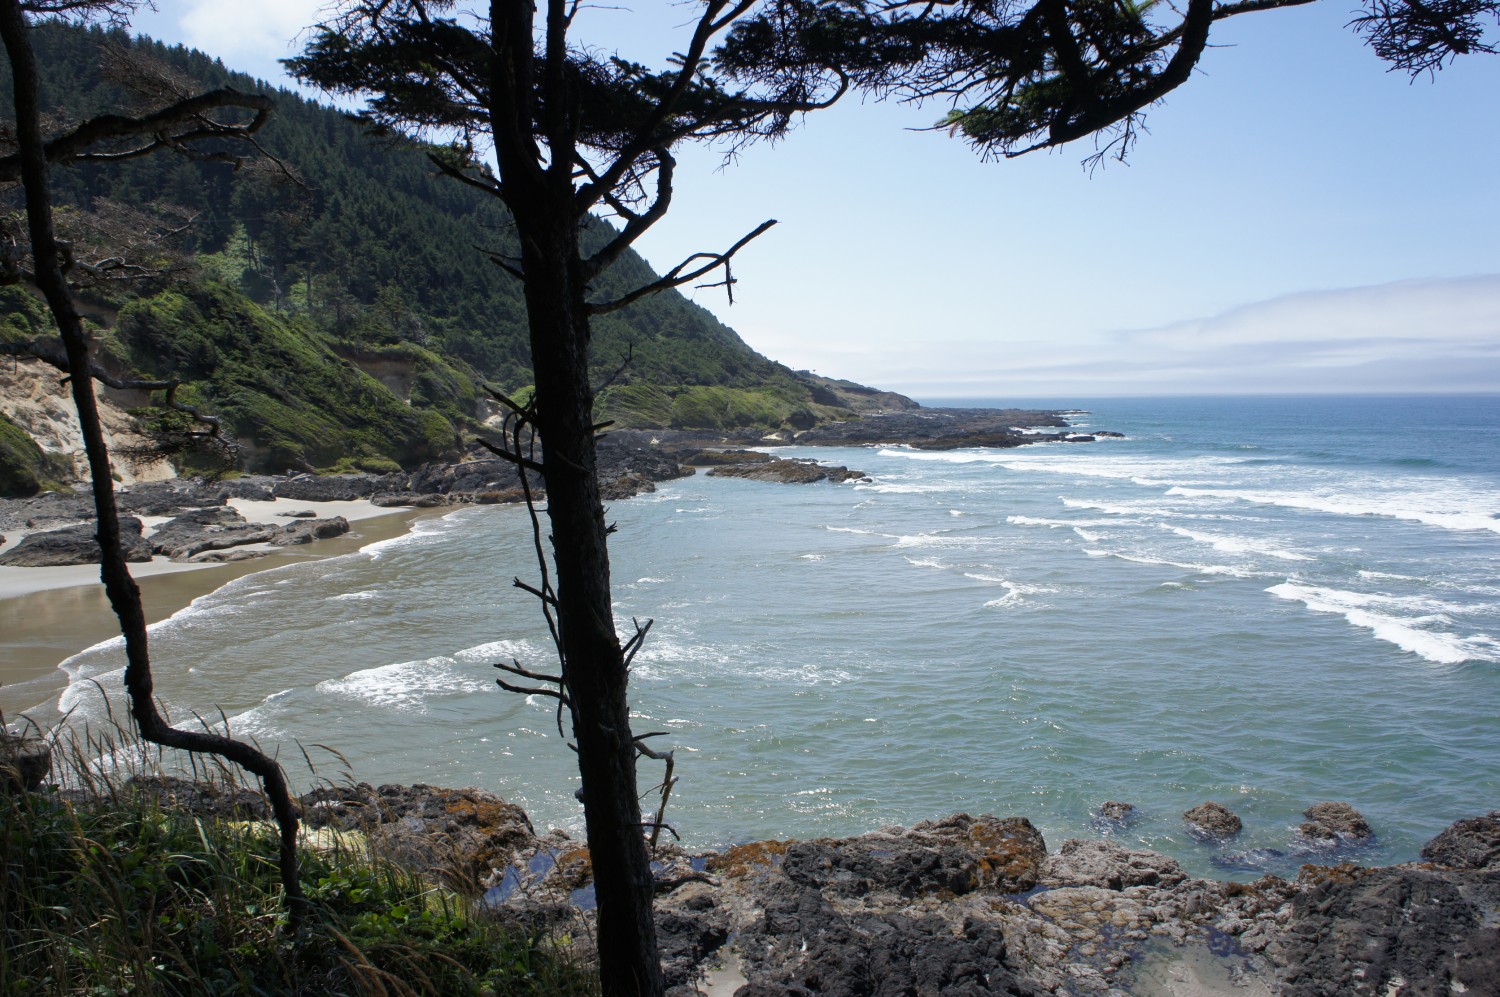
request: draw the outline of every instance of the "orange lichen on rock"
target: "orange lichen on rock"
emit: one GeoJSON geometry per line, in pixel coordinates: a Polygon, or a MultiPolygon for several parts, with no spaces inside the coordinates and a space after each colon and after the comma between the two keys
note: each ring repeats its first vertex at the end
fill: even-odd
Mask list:
{"type": "Polygon", "coordinates": [[[999,818],[982,816],[971,820],[967,830],[968,840],[977,851],[977,864],[975,888],[991,888],[1010,893],[1026,891],[1036,886],[1047,857],[1047,848],[1041,833],[1024,817],[999,818]]]}
{"type": "Polygon", "coordinates": [[[753,873],[762,873],[774,867],[784,856],[792,840],[781,841],[772,839],[733,846],[708,858],[707,863],[708,870],[723,876],[734,878],[747,876],[753,873]]]}

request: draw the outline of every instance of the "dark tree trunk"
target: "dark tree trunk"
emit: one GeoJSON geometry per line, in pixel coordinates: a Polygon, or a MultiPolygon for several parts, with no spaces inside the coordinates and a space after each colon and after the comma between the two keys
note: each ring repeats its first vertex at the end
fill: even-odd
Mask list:
{"type": "Polygon", "coordinates": [[[548,516],[552,532],[556,574],[557,614],[582,785],[589,848],[598,904],[598,948],[605,995],[661,995],[663,987],[652,912],[654,885],[643,831],[635,768],[636,753],[629,721],[626,664],[614,624],[605,520],[596,470],[592,387],[589,381],[589,330],[578,263],[576,225],[555,223],[540,232],[518,219],[523,241],[526,291],[537,402],[537,427],[543,444],[548,516]]]}
{"type": "Polygon", "coordinates": [[[575,149],[563,62],[563,5],[548,3],[547,51],[540,68],[551,99],[540,127],[546,133],[548,156],[544,162],[536,143],[534,9],[529,0],[490,0],[490,123],[501,181],[497,192],[512,213],[520,243],[535,387],[536,427],[542,442],[547,509],[554,554],[559,650],[572,716],[598,910],[597,944],[604,997],[659,997],[664,989],[652,911],[654,884],[642,824],[635,769],[636,750],[629,722],[626,662],[614,625],[606,528],[596,467],[592,388],[589,378],[590,330],[578,233],[585,213],[576,200],[573,176],[575,149]]]}
{"type": "Polygon", "coordinates": [[[58,327],[71,372],[69,382],[79,419],[91,476],[101,554],[101,580],[120,623],[128,657],[124,678],[132,715],[144,740],[167,747],[219,755],[260,777],[281,832],[280,871],[294,925],[301,918],[305,904],[298,877],[295,847],[298,819],[281,766],[253,745],[205,732],[179,730],[166,723],[157,711],[149,659],[147,625],[140,593],[127,568],[122,548],[110,464],[93,386],[88,341],[63,270],[63,258],[54,230],[50,197],[50,177],[41,134],[37,69],[26,17],[17,0],[0,0],[0,33],[12,66],[17,137],[36,279],[58,327]]]}

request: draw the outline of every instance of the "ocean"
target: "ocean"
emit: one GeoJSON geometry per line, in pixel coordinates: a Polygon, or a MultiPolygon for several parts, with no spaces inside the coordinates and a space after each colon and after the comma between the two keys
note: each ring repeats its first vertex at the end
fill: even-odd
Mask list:
{"type": "MultiPolygon", "coordinates": [[[[634,729],[675,750],[679,777],[667,816],[686,846],[709,847],[762,838],[846,835],[963,812],[1029,816],[1054,849],[1069,837],[1106,835],[1171,854],[1194,873],[1243,879],[1338,857],[1379,864],[1414,859],[1425,841],[1452,821],[1500,806],[1500,397],[1459,396],[988,401],[1073,409],[1076,428],[1120,431],[1126,438],[1005,450],[793,449],[790,454],[861,469],[868,482],[798,486],[695,476],[610,507],[617,620],[656,621],[633,667],[634,729]],[[1351,802],[1376,828],[1373,845],[1309,856],[1293,834],[1304,808],[1325,799],[1351,802]],[[1186,832],[1181,812],[1211,798],[1240,814],[1245,830],[1228,844],[1198,841],[1186,832]],[[1121,826],[1097,819],[1104,800],[1134,803],[1135,818],[1121,826]]],[[[291,563],[234,580],[151,629],[158,692],[179,723],[197,716],[278,748],[296,783],[338,779],[482,786],[526,807],[538,827],[581,828],[576,773],[551,700],[500,691],[494,661],[550,671],[554,656],[536,603],[511,580],[536,580],[527,514],[517,507],[469,507],[416,522],[411,533],[332,559],[291,563]]],[[[123,714],[116,640],[64,661],[71,682],[55,707],[77,723],[123,714]]],[[[643,762],[642,789],[660,776],[643,762]]]]}

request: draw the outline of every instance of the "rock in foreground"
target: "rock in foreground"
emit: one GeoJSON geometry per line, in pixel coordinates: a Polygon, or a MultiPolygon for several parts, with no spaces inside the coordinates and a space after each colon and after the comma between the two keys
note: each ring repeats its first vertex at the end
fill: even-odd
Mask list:
{"type": "MultiPolygon", "coordinates": [[[[0,566],[19,567],[40,567],[97,564],[101,562],[101,550],[96,536],[97,527],[90,522],[52,531],[29,534],[9,550],[0,555],[0,566]]],[[[128,562],[137,563],[150,561],[152,556],[151,545],[144,537],[141,519],[123,515],[120,519],[121,545],[128,562]]]]}

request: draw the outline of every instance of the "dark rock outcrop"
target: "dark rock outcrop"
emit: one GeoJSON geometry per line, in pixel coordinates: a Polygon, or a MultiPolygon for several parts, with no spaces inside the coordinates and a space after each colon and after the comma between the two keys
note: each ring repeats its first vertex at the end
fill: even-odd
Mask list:
{"type": "Polygon", "coordinates": [[[153,552],[177,561],[185,561],[207,552],[269,541],[279,533],[278,527],[249,523],[234,507],[218,506],[193,510],[182,514],[159,527],[150,539],[153,552]]]}
{"type": "Polygon", "coordinates": [[[1071,839],[1063,844],[1059,852],[1048,857],[1043,868],[1041,883],[1048,886],[1089,886],[1118,891],[1138,886],[1174,885],[1188,878],[1176,860],[1155,852],[1127,849],[1113,842],[1088,839],[1071,839]]]}
{"type": "Polygon", "coordinates": [[[713,466],[706,473],[711,476],[735,477],[761,481],[800,484],[812,483],[827,480],[835,483],[864,477],[863,472],[851,471],[847,467],[822,465],[815,461],[774,458],[767,461],[744,464],[713,466]]]}
{"type": "Polygon", "coordinates": [[[1343,842],[1366,842],[1374,837],[1373,829],[1361,813],[1346,802],[1323,802],[1308,808],[1304,813],[1305,820],[1297,829],[1301,836],[1312,841],[1332,843],[1343,842]]]}
{"type": "Polygon", "coordinates": [[[1488,867],[1500,867],[1500,809],[1483,816],[1465,819],[1456,822],[1434,838],[1422,849],[1421,856],[1423,860],[1437,865],[1460,869],[1482,869],[1488,867]]]}
{"type": "Polygon", "coordinates": [[[1238,816],[1221,804],[1209,800],[1183,813],[1183,817],[1192,832],[1200,836],[1213,839],[1225,839],[1238,834],[1242,829],[1242,822],[1238,816]]]}
{"type": "Polygon", "coordinates": [[[305,821],[311,828],[327,827],[364,833],[374,851],[410,869],[433,876],[458,889],[469,891],[536,845],[537,837],[526,812],[495,794],[477,789],[446,789],[419,784],[410,786],[384,785],[377,788],[361,783],[351,786],[323,788],[304,795],[300,801],[305,821]]]}
{"type": "MultiPolygon", "coordinates": [[[[101,563],[101,552],[96,535],[97,529],[93,523],[85,523],[53,531],[29,534],[0,556],[0,566],[29,567],[63,566],[101,563]]],[[[151,544],[143,537],[141,520],[133,516],[120,516],[121,546],[127,561],[135,563],[150,561],[152,556],[151,544]]]]}
{"type": "Polygon", "coordinates": [[[996,994],[1032,995],[1040,992],[1022,981],[1008,962],[1005,938],[999,925],[972,917],[953,921],[936,913],[837,909],[815,889],[781,891],[766,898],[764,920],[740,934],[740,947],[753,956],[745,961],[749,983],[736,992],[738,997],[812,997],[897,997],[909,994],[937,994],[965,997],[996,994]]]}
{"type": "Polygon", "coordinates": [[[1126,821],[1132,817],[1136,809],[1134,805],[1126,802],[1116,801],[1107,801],[1100,805],[1099,812],[1099,817],[1112,821],[1126,821]]]}
{"type": "Polygon", "coordinates": [[[1467,870],[1458,874],[1410,865],[1375,869],[1347,866],[1305,868],[1303,875],[1304,889],[1292,901],[1287,925],[1266,952],[1280,967],[1283,997],[1372,997],[1394,993],[1431,995],[1500,993],[1500,929],[1494,925],[1494,911],[1500,907],[1500,870],[1467,870]]]}
{"type": "Polygon", "coordinates": [[[0,794],[12,795],[20,792],[33,790],[40,786],[51,770],[52,753],[50,744],[42,738],[16,734],[0,730],[0,794]]]}
{"type": "Polygon", "coordinates": [[[333,538],[349,532],[350,526],[346,518],[341,516],[328,518],[312,519],[300,519],[287,524],[279,530],[272,528],[274,534],[268,539],[272,545],[280,547],[303,545],[317,540],[333,538]]]}
{"type": "Polygon", "coordinates": [[[349,501],[368,498],[377,491],[387,491],[396,481],[404,486],[404,475],[398,474],[379,476],[363,474],[329,475],[309,475],[276,480],[273,490],[275,497],[304,501],[349,501]]]}

